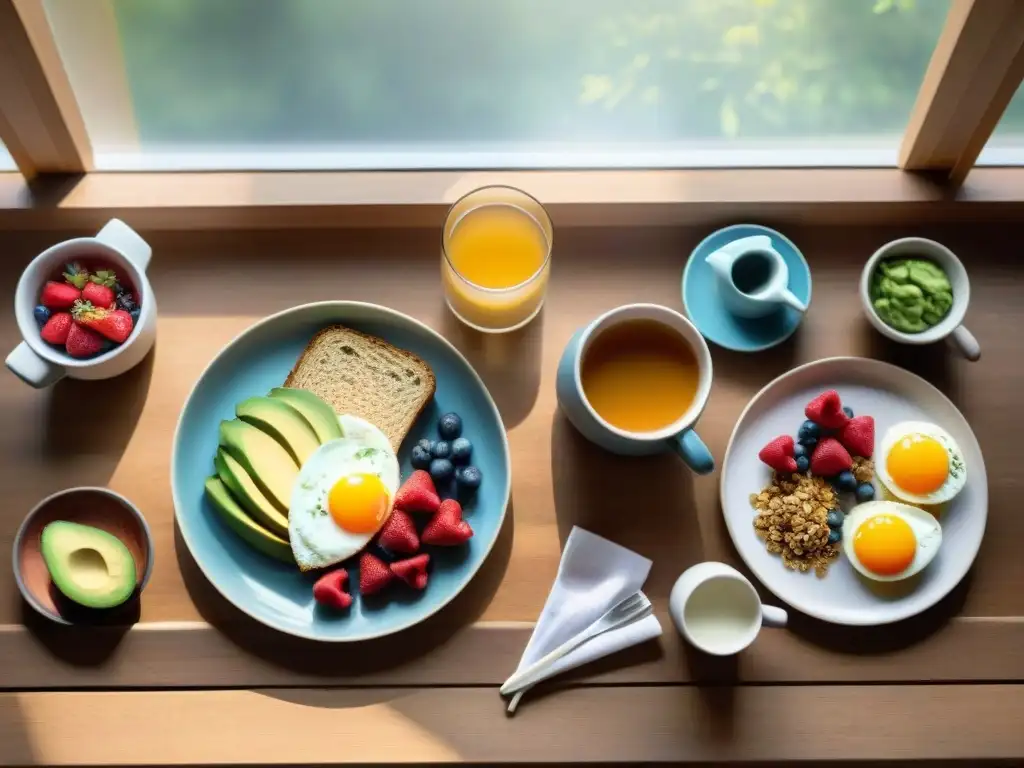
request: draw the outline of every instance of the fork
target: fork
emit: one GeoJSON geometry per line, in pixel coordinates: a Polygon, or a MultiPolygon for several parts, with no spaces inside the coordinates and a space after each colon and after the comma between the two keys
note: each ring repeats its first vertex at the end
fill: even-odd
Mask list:
{"type": "Polygon", "coordinates": [[[500,688],[500,694],[506,695],[518,692],[530,687],[540,681],[555,662],[601,634],[621,627],[644,618],[653,611],[651,601],[641,592],[637,592],[624,599],[609,610],[588,627],[525,669],[512,675],[500,688]]]}

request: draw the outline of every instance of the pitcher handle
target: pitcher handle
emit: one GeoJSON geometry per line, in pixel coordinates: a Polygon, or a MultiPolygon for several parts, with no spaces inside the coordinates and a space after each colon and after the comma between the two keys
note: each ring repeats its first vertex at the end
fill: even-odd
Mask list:
{"type": "Polygon", "coordinates": [[[766,605],[761,605],[763,624],[769,627],[781,628],[786,626],[788,621],[788,614],[783,608],[766,605]]]}
{"type": "Polygon", "coordinates": [[[133,263],[140,272],[146,272],[152,253],[152,248],[139,234],[121,220],[117,219],[112,219],[96,234],[95,239],[122,253],[127,259],[133,263]]]}
{"type": "Polygon", "coordinates": [[[702,475],[711,473],[715,467],[713,456],[702,440],[693,429],[688,429],[669,439],[669,443],[673,449],[694,472],[702,475]]]}

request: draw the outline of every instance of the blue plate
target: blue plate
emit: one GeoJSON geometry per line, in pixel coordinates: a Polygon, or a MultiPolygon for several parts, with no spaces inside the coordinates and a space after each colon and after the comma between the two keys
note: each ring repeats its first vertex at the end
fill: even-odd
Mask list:
{"type": "Polygon", "coordinates": [[[706,339],[724,348],[744,352],[762,351],[781,343],[793,334],[803,318],[803,314],[789,307],[784,307],[765,317],[754,319],[739,318],[728,311],[719,298],[717,277],[706,261],[707,256],[733,240],[755,235],[768,235],[774,248],[781,254],[789,269],[789,289],[809,307],[811,299],[811,274],[806,261],[797,247],[786,237],[772,229],[754,224],[739,224],[720,229],[707,237],[695,248],[684,270],[682,284],[682,296],[684,307],[689,318],[706,339]]]}
{"type": "MultiPolygon", "coordinates": [[[[498,411],[483,382],[461,354],[441,336],[414,319],[377,305],[341,301],[303,305],[269,317],[243,332],[219,353],[199,378],[182,411],[173,444],[171,477],[177,523],[189,550],[207,579],[229,602],[261,623],[286,633],[315,640],[340,642],[364,640],[394,633],[426,619],[452,600],[474,576],[493,546],[502,526],[510,494],[510,463],[507,437],[498,411]],[[397,584],[378,600],[365,601],[358,596],[347,613],[335,616],[317,607],[310,592],[315,578],[271,559],[250,548],[221,522],[205,497],[204,480],[212,474],[220,420],[233,418],[236,402],[281,386],[307,343],[319,329],[340,323],[379,337],[420,356],[433,368],[437,381],[435,397],[411,431],[398,455],[404,478],[411,470],[408,453],[419,437],[436,437],[436,419],[445,412],[456,411],[463,417],[464,433],[474,443],[474,461],[485,478],[475,500],[466,506],[465,515],[475,534],[463,548],[429,548],[433,566],[427,588],[420,594],[397,584]]],[[[358,593],[358,574],[350,567],[350,592],[358,593]]]]}

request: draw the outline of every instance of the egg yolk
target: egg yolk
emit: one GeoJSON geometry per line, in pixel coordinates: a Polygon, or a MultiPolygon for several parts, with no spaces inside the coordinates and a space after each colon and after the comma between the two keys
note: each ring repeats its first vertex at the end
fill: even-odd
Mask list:
{"type": "Polygon", "coordinates": [[[379,529],[387,515],[389,504],[389,495],[381,479],[374,474],[358,473],[345,476],[338,480],[329,491],[327,499],[329,512],[334,520],[342,529],[354,533],[374,533],[379,529]]]}
{"type": "Polygon", "coordinates": [[[949,471],[949,459],[946,449],[937,439],[921,434],[912,434],[902,438],[891,447],[886,460],[887,471],[893,482],[898,488],[914,494],[927,494],[938,490],[946,481],[949,471]]]}
{"type": "Polygon", "coordinates": [[[871,517],[859,526],[854,535],[854,551],[858,560],[868,571],[883,576],[898,575],[907,569],[913,561],[917,546],[916,538],[910,525],[900,517],[886,514],[871,517]]]}

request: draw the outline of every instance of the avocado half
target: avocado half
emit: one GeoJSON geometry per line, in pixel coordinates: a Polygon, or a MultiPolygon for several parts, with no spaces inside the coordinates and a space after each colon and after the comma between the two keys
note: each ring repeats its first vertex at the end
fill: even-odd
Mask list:
{"type": "Polygon", "coordinates": [[[41,553],[54,585],[69,599],[85,607],[100,609],[111,608],[122,604],[134,593],[137,581],[135,561],[125,544],[112,534],[94,527],[66,521],[53,521],[43,529],[40,542],[41,553]]]}

